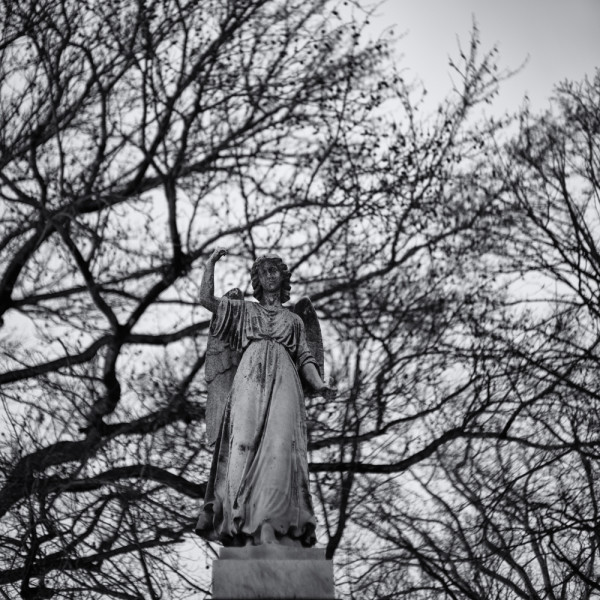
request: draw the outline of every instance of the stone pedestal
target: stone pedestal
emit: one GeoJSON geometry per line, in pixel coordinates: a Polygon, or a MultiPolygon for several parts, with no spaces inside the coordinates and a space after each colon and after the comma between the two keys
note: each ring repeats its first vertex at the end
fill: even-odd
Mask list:
{"type": "Polygon", "coordinates": [[[236,600],[247,599],[274,600],[294,598],[298,599],[327,600],[334,598],[333,570],[332,561],[325,559],[325,550],[320,548],[304,548],[288,547],[277,544],[268,544],[238,548],[221,548],[218,560],[213,561],[213,599],[218,600],[236,600]]]}

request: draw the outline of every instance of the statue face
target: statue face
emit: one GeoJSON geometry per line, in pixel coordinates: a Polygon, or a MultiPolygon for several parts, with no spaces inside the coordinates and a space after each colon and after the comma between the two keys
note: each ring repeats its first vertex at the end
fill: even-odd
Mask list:
{"type": "Polygon", "coordinates": [[[269,293],[278,292],[280,289],[282,281],[282,275],[275,263],[265,262],[258,267],[258,275],[261,286],[264,291],[269,293]]]}

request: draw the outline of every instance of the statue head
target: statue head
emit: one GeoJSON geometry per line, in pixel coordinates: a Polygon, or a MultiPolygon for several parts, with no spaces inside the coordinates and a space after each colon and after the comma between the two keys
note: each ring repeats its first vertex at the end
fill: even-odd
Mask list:
{"type": "Polygon", "coordinates": [[[290,282],[291,276],[287,266],[279,256],[275,254],[267,254],[257,259],[253,264],[251,270],[251,281],[253,289],[253,294],[260,302],[263,295],[263,289],[259,275],[259,270],[261,266],[272,265],[276,267],[280,272],[281,278],[279,290],[280,292],[280,300],[282,304],[286,302],[290,299],[290,294],[291,286],[290,282]]]}

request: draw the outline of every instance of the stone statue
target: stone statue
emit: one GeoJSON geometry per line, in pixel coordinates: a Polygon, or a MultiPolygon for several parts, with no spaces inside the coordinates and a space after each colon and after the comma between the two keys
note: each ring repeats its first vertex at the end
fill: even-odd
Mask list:
{"type": "Polygon", "coordinates": [[[291,310],[282,306],[290,298],[290,273],[280,257],[272,254],[261,257],[252,265],[251,280],[257,302],[243,301],[241,290],[233,289],[220,299],[214,298],[214,265],[227,252],[217,248],[207,261],[200,292],[200,303],[214,314],[211,324],[205,369],[208,386],[207,417],[207,440],[215,446],[203,510],[198,520],[196,532],[206,539],[219,541],[227,547],[276,543],[309,547],[315,544],[315,520],[309,488],[306,422],[303,383],[326,398],[335,398],[336,390],[322,381],[323,350],[318,320],[309,298],[304,298],[291,310]]]}

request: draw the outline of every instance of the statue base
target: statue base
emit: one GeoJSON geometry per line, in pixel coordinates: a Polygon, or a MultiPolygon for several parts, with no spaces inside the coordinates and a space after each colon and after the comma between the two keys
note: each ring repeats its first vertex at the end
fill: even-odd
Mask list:
{"type": "Polygon", "coordinates": [[[329,600],[334,598],[333,566],[332,561],[325,558],[325,548],[309,548],[289,547],[277,544],[264,545],[243,547],[225,547],[220,549],[219,558],[213,562],[213,599],[218,600],[239,600],[246,599],[275,600],[293,598],[311,600],[329,600]]]}

